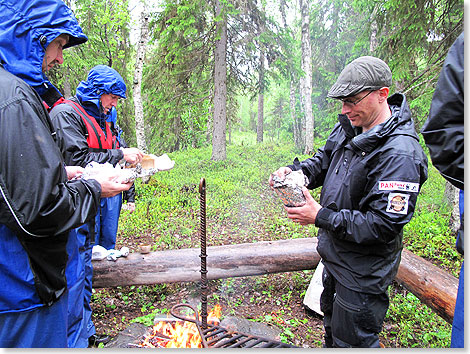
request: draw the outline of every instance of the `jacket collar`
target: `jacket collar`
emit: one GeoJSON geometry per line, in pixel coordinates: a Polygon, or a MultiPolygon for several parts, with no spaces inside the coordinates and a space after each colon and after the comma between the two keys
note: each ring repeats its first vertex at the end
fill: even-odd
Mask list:
{"type": "Polygon", "coordinates": [[[407,103],[405,95],[397,93],[388,98],[388,102],[392,115],[388,120],[375,126],[366,132],[362,133],[362,129],[359,129],[352,126],[347,118],[347,116],[340,114],[338,118],[346,137],[349,141],[352,148],[358,152],[363,152],[368,153],[374,150],[376,147],[382,140],[394,135],[408,135],[418,140],[418,137],[415,131],[413,122],[411,116],[411,112],[407,103]]]}

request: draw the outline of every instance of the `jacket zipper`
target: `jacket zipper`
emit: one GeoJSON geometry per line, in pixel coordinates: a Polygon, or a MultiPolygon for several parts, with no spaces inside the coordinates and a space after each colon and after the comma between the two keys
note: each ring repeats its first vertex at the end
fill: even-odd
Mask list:
{"type": "Polygon", "coordinates": [[[4,192],[3,188],[0,185],[0,190],[4,200],[8,207],[10,211],[17,223],[23,231],[24,232],[29,235],[35,237],[42,237],[39,235],[31,233],[24,228],[17,217],[13,210],[13,209],[8,201],[4,192]]]}

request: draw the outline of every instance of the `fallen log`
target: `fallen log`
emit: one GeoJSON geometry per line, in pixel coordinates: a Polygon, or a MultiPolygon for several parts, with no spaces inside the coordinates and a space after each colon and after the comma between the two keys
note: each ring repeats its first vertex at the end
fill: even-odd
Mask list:
{"type": "MultiPolygon", "coordinates": [[[[316,238],[298,239],[239,244],[207,247],[207,280],[234,277],[252,276],[273,273],[296,271],[314,269],[319,261],[320,257],[316,251],[317,242],[316,238]]],[[[200,270],[201,266],[200,249],[196,248],[151,252],[147,254],[132,253],[126,258],[118,258],[116,262],[104,260],[93,262],[93,287],[111,287],[131,285],[148,285],[162,283],[187,282],[199,281],[201,277],[200,270]]]]}
{"type": "MultiPolygon", "coordinates": [[[[316,250],[317,238],[300,238],[294,239],[207,247],[207,280],[260,275],[274,273],[298,271],[315,269],[321,258],[316,250]]],[[[152,252],[147,254],[131,253],[127,258],[118,258],[116,262],[104,260],[100,261],[93,261],[93,287],[100,288],[135,285],[149,285],[161,283],[192,282],[200,280],[200,248],[195,248],[152,252]]],[[[448,322],[452,322],[458,284],[458,280],[438,267],[404,249],[396,280],[448,322]]]]}
{"type": "Polygon", "coordinates": [[[430,307],[440,316],[446,321],[451,324],[453,319],[454,311],[458,288],[458,279],[445,271],[406,249],[402,251],[402,259],[395,280],[410,291],[424,303],[430,307]]]}

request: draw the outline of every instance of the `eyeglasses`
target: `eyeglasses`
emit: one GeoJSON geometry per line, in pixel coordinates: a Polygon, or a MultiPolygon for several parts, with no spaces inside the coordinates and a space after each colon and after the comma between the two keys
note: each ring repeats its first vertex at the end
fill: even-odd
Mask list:
{"type": "Polygon", "coordinates": [[[348,98],[342,99],[338,99],[344,104],[351,105],[355,106],[372,93],[374,91],[369,91],[367,94],[357,100],[353,101],[348,98]]]}

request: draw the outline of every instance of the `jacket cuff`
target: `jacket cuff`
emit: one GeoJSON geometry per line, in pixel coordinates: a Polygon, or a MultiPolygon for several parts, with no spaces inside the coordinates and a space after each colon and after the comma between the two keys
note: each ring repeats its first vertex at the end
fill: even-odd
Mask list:
{"type": "Polygon", "coordinates": [[[292,165],[285,166],[291,169],[293,171],[301,170],[302,169],[301,164],[298,158],[296,157],[294,160],[292,165]]]}
{"type": "Polygon", "coordinates": [[[319,227],[320,228],[328,229],[329,225],[331,225],[331,222],[329,221],[330,215],[331,215],[335,212],[334,211],[330,209],[322,207],[318,212],[315,221],[315,226],[319,227]]]}
{"type": "Polygon", "coordinates": [[[116,149],[118,150],[118,155],[119,161],[123,159],[124,157],[124,155],[123,148],[116,149]]]}

